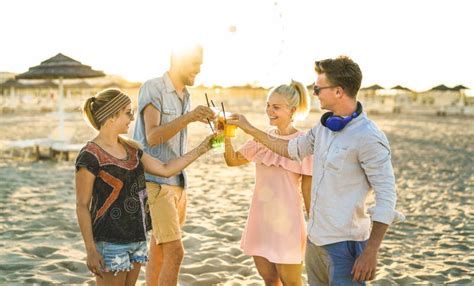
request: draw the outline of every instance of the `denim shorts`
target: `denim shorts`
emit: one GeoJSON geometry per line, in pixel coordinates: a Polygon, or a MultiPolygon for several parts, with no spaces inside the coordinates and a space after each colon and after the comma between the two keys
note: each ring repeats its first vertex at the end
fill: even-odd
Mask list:
{"type": "Polygon", "coordinates": [[[353,276],[351,272],[356,259],[366,247],[367,241],[344,241],[321,246],[314,245],[308,238],[305,257],[306,268],[308,277],[308,284],[311,286],[328,285],[335,286],[358,285],[366,285],[365,282],[359,283],[352,281],[353,276]]]}
{"type": "Polygon", "coordinates": [[[123,244],[106,242],[101,241],[96,243],[96,247],[98,252],[102,255],[106,269],[102,269],[103,272],[115,272],[115,274],[122,271],[129,271],[133,269],[133,263],[139,263],[144,264],[148,261],[148,257],[147,242],[145,241],[135,242],[123,244]]]}

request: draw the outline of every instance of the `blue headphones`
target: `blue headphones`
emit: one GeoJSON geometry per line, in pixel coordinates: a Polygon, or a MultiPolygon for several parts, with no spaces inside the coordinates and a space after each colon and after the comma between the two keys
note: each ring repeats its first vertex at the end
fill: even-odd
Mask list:
{"type": "Polygon", "coordinates": [[[334,117],[333,112],[326,112],[321,118],[321,124],[329,129],[334,132],[336,132],[340,131],[350,122],[361,114],[363,110],[362,106],[360,102],[357,102],[357,106],[356,110],[352,115],[345,118],[344,118],[340,116],[335,116],[334,117]]]}

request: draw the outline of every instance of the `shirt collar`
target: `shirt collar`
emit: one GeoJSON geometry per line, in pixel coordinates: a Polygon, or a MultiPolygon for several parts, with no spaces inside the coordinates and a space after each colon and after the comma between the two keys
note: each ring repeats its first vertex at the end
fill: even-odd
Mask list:
{"type": "Polygon", "coordinates": [[[344,129],[348,128],[349,127],[359,125],[359,123],[360,123],[366,120],[367,116],[367,114],[363,111],[361,114],[352,120],[347,125],[344,129]]]}
{"type": "MultiPolygon", "coordinates": [[[[355,124],[358,122],[359,122],[365,119],[366,117],[367,119],[367,115],[365,111],[363,109],[362,112],[356,117],[351,120],[352,121],[348,123],[348,125],[355,124]]],[[[359,102],[358,103],[359,105],[359,102]]]]}
{"type": "MultiPolygon", "coordinates": [[[[169,76],[168,72],[165,72],[163,75],[164,82],[166,90],[168,93],[172,93],[174,92],[177,94],[176,88],[174,86],[172,82],[170,77],[169,76]]],[[[187,97],[189,96],[189,93],[186,86],[185,86],[183,91],[186,98],[187,97]]]]}
{"type": "Polygon", "coordinates": [[[163,75],[164,82],[166,90],[169,93],[176,92],[176,90],[169,76],[168,72],[165,72],[163,75]]]}

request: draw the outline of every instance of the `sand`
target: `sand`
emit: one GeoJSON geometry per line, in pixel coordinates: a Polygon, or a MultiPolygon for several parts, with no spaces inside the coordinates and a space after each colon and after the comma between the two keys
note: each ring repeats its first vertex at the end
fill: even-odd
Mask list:
{"type": "MultiPolygon", "coordinates": [[[[397,208],[407,216],[407,222],[390,227],[380,251],[378,273],[373,285],[414,284],[474,284],[474,253],[474,215],[473,202],[474,180],[474,118],[391,115],[373,115],[373,119],[386,133],[391,143],[399,198],[397,208]]],[[[49,284],[94,284],[85,264],[85,251],[75,215],[74,171],[73,162],[34,161],[16,157],[17,153],[1,152],[0,158],[0,286],[28,283],[49,284]]],[[[187,222],[184,228],[185,257],[180,276],[180,285],[262,285],[251,258],[243,254],[238,246],[246,219],[254,182],[254,166],[250,164],[242,167],[227,168],[221,155],[209,153],[189,167],[189,201],[187,222]]],[[[2,140],[14,140],[47,137],[58,124],[53,114],[0,114],[2,140]]],[[[80,113],[69,113],[66,122],[67,133],[74,143],[85,142],[95,134],[83,123],[80,113]]],[[[235,108],[229,100],[226,107],[230,111],[243,111],[251,121],[263,129],[268,125],[261,102],[242,108],[235,108]]],[[[190,146],[195,146],[210,130],[200,123],[192,123],[190,130],[190,146]]],[[[313,111],[306,122],[300,125],[300,129],[309,129],[321,114],[313,111]]],[[[248,137],[238,130],[235,146],[242,144],[248,137]]],[[[136,285],[145,285],[143,270],[136,285]]]]}

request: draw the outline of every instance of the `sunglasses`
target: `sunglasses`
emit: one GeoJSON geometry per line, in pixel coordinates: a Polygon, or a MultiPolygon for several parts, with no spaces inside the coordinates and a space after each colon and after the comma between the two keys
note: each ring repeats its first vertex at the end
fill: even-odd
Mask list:
{"type": "Polygon", "coordinates": [[[316,85],[315,84],[313,88],[314,94],[319,95],[322,90],[324,89],[338,87],[336,86],[332,86],[320,87],[316,85]]]}

